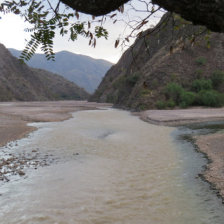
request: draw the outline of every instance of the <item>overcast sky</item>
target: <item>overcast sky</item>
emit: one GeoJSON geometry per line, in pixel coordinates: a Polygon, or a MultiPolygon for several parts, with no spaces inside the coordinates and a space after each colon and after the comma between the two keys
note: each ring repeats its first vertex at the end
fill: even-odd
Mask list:
{"type": "MultiPolygon", "coordinates": [[[[60,35],[56,35],[54,42],[54,51],[56,52],[60,51],[65,50],[75,53],[91,56],[91,57],[103,59],[116,63],[119,59],[123,52],[121,48],[114,48],[114,44],[115,40],[119,37],[119,35],[123,33],[125,26],[123,23],[118,23],[112,24],[112,22],[109,22],[105,25],[109,32],[109,36],[108,40],[100,39],[97,42],[96,48],[90,47],[88,44],[88,40],[84,38],[80,37],[74,42],[68,41],[68,37],[61,37],[60,35]]],[[[13,14],[9,14],[5,15],[1,15],[0,24],[1,35],[0,36],[0,43],[4,44],[8,48],[14,48],[19,50],[23,50],[26,44],[26,39],[29,40],[29,33],[24,32],[25,28],[29,27],[29,24],[25,24],[20,17],[13,14]]],[[[155,24],[157,20],[158,22],[158,18],[154,18],[150,23],[155,24]]],[[[129,15],[133,16],[135,12],[129,12],[129,15]]],[[[134,2],[137,6],[139,4],[134,2]]],[[[81,15],[84,17],[86,15],[81,15]]],[[[40,51],[37,53],[41,53],[40,51]]]]}

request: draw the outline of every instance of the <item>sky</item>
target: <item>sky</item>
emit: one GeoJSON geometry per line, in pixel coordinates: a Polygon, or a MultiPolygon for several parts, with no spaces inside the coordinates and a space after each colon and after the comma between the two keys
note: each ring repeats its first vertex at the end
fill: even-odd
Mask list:
{"type": "MultiPolygon", "coordinates": [[[[56,52],[66,50],[74,53],[86,55],[90,56],[94,58],[99,58],[107,60],[116,63],[122,54],[122,50],[119,48],[114,48],[114,42],[116,38],[115,37],[119,36],[118,28],[114,29],[110,32],[110,36],[108,40],[100,39],[97,42],[96,49],[88,45],[88,40],[80,36],[77,41],[68,41],[68,37],[63,37],[57,34],[54,40],[54,51],[56,52]]],[[[0,43],[4,44],[8,48],[13,48],[19,50],[23,50],[26,44],[26,40],[29,40],[29,33],[24,32],[25,28],[29,27],[29,24],[24,23],[22,19],[18,16],[13,14],[4,15],[0,21],[0,28],[1,32],[0,39],[0,43]]],[[[42,53],[39,49],[38,53],[42,53]]]]}
{"type": "MultiPolygon", "coordinates": [[[[113,63],[117,62],[123,53],[125,49],[120,48],[122,47],[116,48],[114,46],[115,40],[124,33],[125,28],[125,24],[118,22],[114,24],[110,21],[105,24],[105,26],[109,33],[109,38],[106,40],[102,38],[97,40],[96,49],[88,45],[88,40],[80,36],[77,41],[68,41],[68,37],[61,37],[58,33],[54,40],[54,52],[56,52],[64,50],[79,54],[87,55],[94,58],[107,60],[113,63]]],[[[23,50],[26,44],[26,40],[30,39],[29,37],[30,33],[25,33],[24,29],[31,26],[29,24],[24,22],[20,16],[12,14],[7,14],[5,15],[1,15],[0,24],[1,35],[0,36],[0,43],[4,44],[8,48],[13,48],[19,50],[23,50]]],[[[128,14],[124,13],[121,17],[127,17],[132,16],[137,18],[137,13],[130,10],[129,9],[128,14]]],[[[160,20],[156,17],[151,20],[151,24],[156,24],[160,20]]],[[[141,7],[141,5],[138,5],[137,0],[134,0],[133,3],[137,7],[141,7]]],[[[81,15],[81,19],[85,20],[88,17],[85,15],[81,15]]],[[[42,53],[39,49],[36,53],[42,53]]],[[[130,32],[130,30],[126,29],[126,32],[130,32]]],[[[127,10],[129,6],[125,6],[127,10]]],[[[133,39],[130,43],[133,43],[133,39]]]]}

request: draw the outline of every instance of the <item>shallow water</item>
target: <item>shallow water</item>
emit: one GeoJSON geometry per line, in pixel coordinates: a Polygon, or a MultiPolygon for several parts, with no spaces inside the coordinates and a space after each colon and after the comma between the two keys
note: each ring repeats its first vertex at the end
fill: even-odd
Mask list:
{"type": "Polygon", "coordinates": [[[26,178],[17,178],[7,183],[0,185],[0,224],[7,224],[57,224],[172,224],[224,224],[224,208],[220,201],[210,189],[208,184],[195,177],[201,170],[206,161],[201,154],[195,152],[191,144],[177,139],[178,132],[173,128],[152,125],[144,122],[124,111],[110,109],[99,111],[85,111],[74,113],[74,118],[63,122],[33,124],[40,128],[28,138],[21,140],[12,148],[18,152],[29,151],[38,148],[42,157],[46,155],[51,155],[52,162],[49,166],[41,167],[36,170],[28,169],[26,178]]]}

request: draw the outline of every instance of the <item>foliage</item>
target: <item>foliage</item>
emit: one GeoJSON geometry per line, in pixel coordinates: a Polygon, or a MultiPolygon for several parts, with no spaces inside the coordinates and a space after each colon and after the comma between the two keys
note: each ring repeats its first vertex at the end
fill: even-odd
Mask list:
{"type": "Polygon", "coordinates": [[[195,59],[195,62],[199,65],[205,65],[207,61],[208,60],[204,57],[199,57],[195,59]]]}
{"type": "Polygon", "coordinates": [[[146,105],[144,104],[140,104],[139,103],[138,108],[140,111],[145,110],[146,110],[146,105]]]}
{"type": "Polygon", "coordinates": [[[119,77],[115,80],[114,81],[112,84],[112,85],[115,89],[119,88],[124,84],[126,79],[125,80],[125,76],[121,76],[119,77]]]}
{"type": "Polygon", "coordinates": [[[204,90],[200,91],[197,97],[197,101],[199,105],[202,105],[212,107],[219,107],[224,105],[224,94],[218,92],[214,90],[204,90]]]}
{"type": "Polygon", "coordinates": [[[167,105],[165,101],[159,100],[158,100],[155,105],[157,109],[165,109],[167,105]]]}
{"type": "Polygon", "coordinates": [[[152,88],[157,88],[159,85],[159,81],[157,79],[153,79],[151,86],[152,84],[152,88]]]}
{"type": "Polygon", "coordinates": [[[211,78],[213,86],[216,87],[218,87],[224,83],[224,71],[222,71],[218,70],[214,72],[211,78]]]}
{"type": "Polygon", "coordinates": [[[79,19],[79,13],[72,11],[67,7],[60,11],[60,1],[54,6],[48,1],[42,1],[34,0],[30,1],[21,0],[17,1],[4,1],[0,6],[0,12],[3,12],[4,14],[12,12],[13,13],[21,16],[33,26],[24,31],[31,33],[31,38],[28,42],[24,50],[21,55],[21,60],[29,60],[33,55],[36,51],[39,46],[45,54],[48,60],[50,59],[54,59],[53,45],[53,41],[55,34],[58,28],[61,36],[69,34],[69,39],[73,41],[77,39],[78,35],[80,35],[88,39],[89,39],[89,45],[96,46],[96,39],[103,37],[107,39],[108,33],[106,29],[102,26],[102,22],[98,27],[97,25],[92,28],[90,22],[81,22],[79,19]]]}
{"type": "Polygon", "coordinates": [[[195,72],[197,79],[198,79],[202,78],[203,72],[203,70],[201,69],[197,69],[195,72]]]}
{"type": "Polygon", "coordinates": [[[106,102],[111,103],[115,103],[116,102],[118,98],[117,95],[109,94],[108,93],[106,100],[106,102]]]}
{"type": "Polygon", "coordinates": [[[197,79],[193,81],[192,86],[192,90],[196,92],[199,92],[203,90],[211,90],[213,86],[212,85],[212,81],[209,79],[205,80],[207,79],[197,79]]]}
{"type": "Polygon", "coordinates": [[[168,99],[172,99],[176,104],[179,104],[180,100],[181,93],[183,92],[183,87],[176,83],[172,82],[172,83],[167,84],[165,88],[165,94],[168,99]]]}
{"type": "MultiPolygon", "coordinates": [[[[210,79],[197,79],[195,80],[194,80],[191,87],[194,92],[188,91],[186,91],[183,87],[176,83],[170,83],[166,85],[164,93],[168,100],[167,102],[161,101],[157,101],[156,106],[159,109],[163,109],[167,107],[173,108],[176,104],[183,108],[186,108],[193,105],[197,105],[213,107],[219,107],[224,105],[224,94],[218,92],[213,89],[212,81],[210,79]]],[[[219,71],[213,74],[213,79],[215,80],[219,80],[219,82],[224,82],[224,73],[219,71]]],[[[216,82],[213,81],[215,84],[216,82]]]]}
{"type": "Polygon", "coordinates": [[[135,73],[129,75],[126,80],[131,86],[134,86],[137,82],[139,79],[141,75],[139,72],[135,72],[135,73]]]}
{"type": "Polygon", "coordinates": [[[171,99],[167,101],[166,106],[169,108],[174,108],[176,105],[176,103],[171,99]]]}
{"type": "Polygon", "coordinates": [[[183,91],[181,94],[180,103],[180,107],[185,108],[194,104],[196,98],[196,94],[192,92],[187,91],[183,91]]]}
{"type": "Polygon", "coordinates": [[[152,95],[152,93],[153,91],[149,89],[143,88],[145,89],[141,89],[140,94],[140,95],[147,96],[152,95]]]}
{"type": "MultiPolygon", "coordinates": [[[[54,59],[53,43],[56,32],[59,32],[61,36],[68,35],[70,40],[75,41],[79,36],[83,36],[89,40],[89,45],[95,47],[97,38],[108,38],[108,32],[105,25],[106,21],[109,21],[108,25],[119,23],[124,27],[124,32],[115,41],[115,48],[121,45],[124,47],[128,45],[128,43],[140,36],[146,28],[151,28],[154,26],[149,24],[149,19],[162,10],[159,6],[154,5],[152,1],[144,1],[144,3],[140,0],[141,9],[135,4],[128,3],[124,9],[124,1],[119,7],[118,1],[102,1],[102,4],[97,1],[90,0],[86,1],[52,0],[2,0],[0,4],[0,14],[13,13],[22,17],[27,22],[29,22],[33,27],[25,30],[30,33],[31,38],[21,56],[21,60],[29,60],[40,46],[48,59],[54,59]],[[103,10],[105,13],[100,14],[88,13],[88,9],[100,11],[103,10]],[[110,5],[118,6],[108,11],[108,15],[104,9],[110,5]],[[133,21],[131,14],[130,11],[134,11],[136,16],[133,21]],[[83,15],[81,12],[89,14],[90,15],[83,15]],[[126,13],[123,12],[125,8],[126,13]]],[[[169,18],[173,17],[170,13],[169,18]]]]}
{"type": "Polygon", "coordinates": [[[178,74],[174,73],[173,74],[172,72],[171,77],[172,82],[174,82],[178,80],[178,74]]]}

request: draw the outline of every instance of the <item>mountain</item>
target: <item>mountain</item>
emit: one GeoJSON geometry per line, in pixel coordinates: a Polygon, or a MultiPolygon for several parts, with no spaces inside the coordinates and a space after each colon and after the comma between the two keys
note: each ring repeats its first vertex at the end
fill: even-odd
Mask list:
{"type": "MultiPolygon", "coordinates": [[[[123,55],[117,64],[111,67],[105,76],[98,88],[90,99],[91,101],[106,102],[114,103],[118,107],[140,110],[155,108],[158,102],[166,100],[165,88],[168,83],[175,83],[184,88],[190,92],[195,79],[200,81],[198,82],[203,82],[203,80],[212,79],[214,74],[219,74],[223,77],[219,79],[223,81],[224,67],[224,34],[205,32],[205,28],[200,26],[195,26],[176,15],[173,18],[169,13],[164,15],[159,24],[153,29],[145,31],[123,55]]],[[[217,94],[212,89],[207,95],[217,94]]],[[[222,83],[220,91],[224,93],[224,88],[222,83]]],[[[196,93],[186,93],[192,95],[196,93]]]]}
{"type": "Polygon", "coordinates": [[[22,63],[9,52],[4,46],[5,45],[0,44],[0,101],[29,101],[50,100],[54,100],[73,99],[77,100],[86,99],[89,95],[86,91],[79,87],[75,84],[67,80],[60,76],[44,70],[31,68],[26,65],[22,63]]]}
{"type": "MultiPolygon", "coordinates": [[[[35,54],[27,64],[32,67],[44,69],[52,72],[58,74],[82,87],[90,93],[93,93],[110,67],[113,64],[105,60],[90,58],[92,57],[72,53],[67,51],[62,51],[55,54],[55,61],[50,61],[46,60],[45,54],[35,54]]],[[[9,49],[12,54],[16,57],[19,57],[22,52],[14,49],[9,49]]]]}

